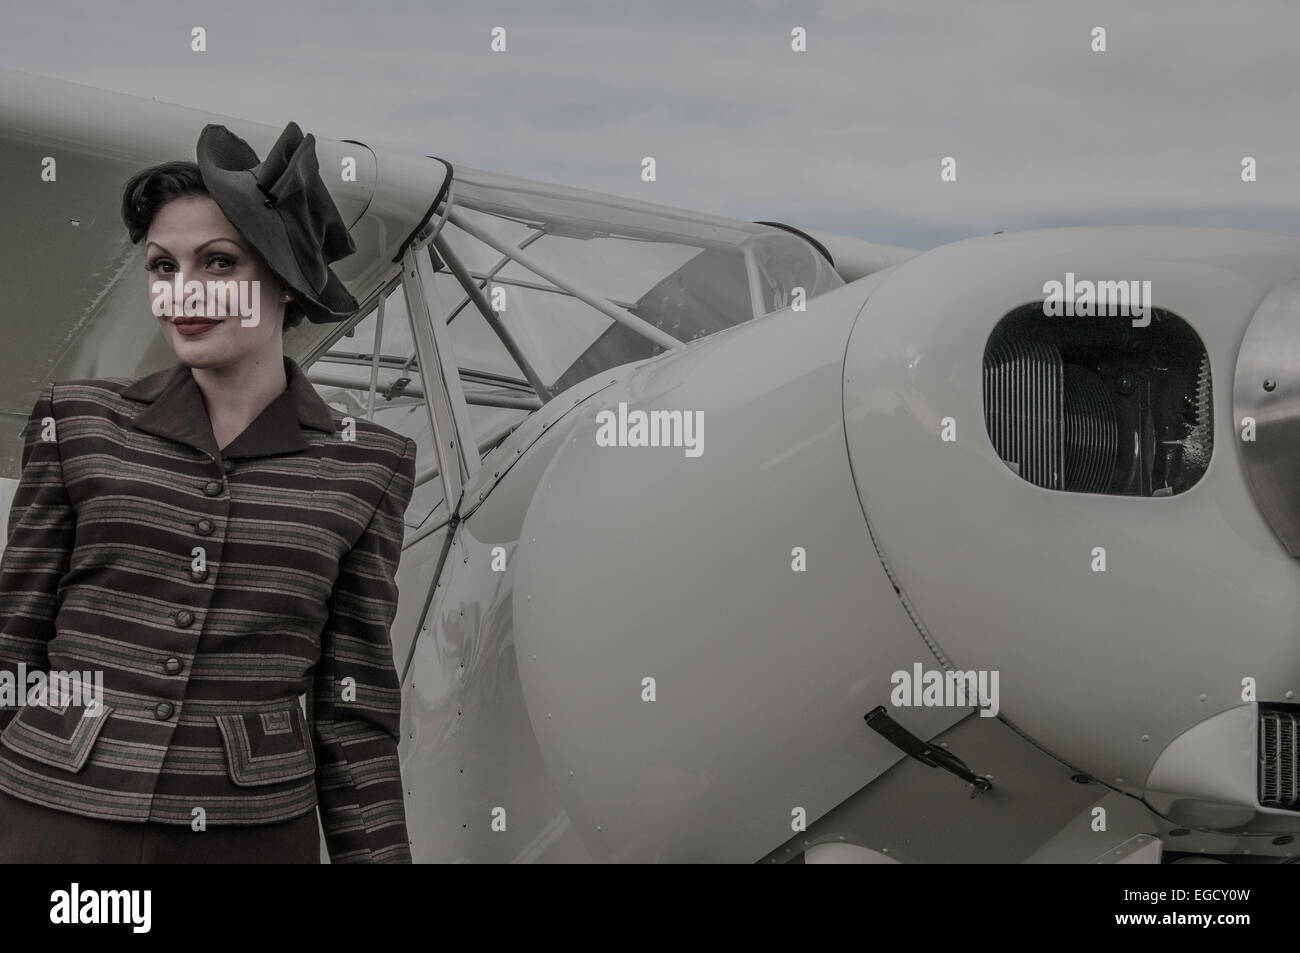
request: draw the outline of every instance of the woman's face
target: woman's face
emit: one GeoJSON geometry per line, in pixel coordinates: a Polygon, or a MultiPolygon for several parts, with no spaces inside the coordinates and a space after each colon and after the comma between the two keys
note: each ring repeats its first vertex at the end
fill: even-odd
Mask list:
{"type": "Polygon", "coordinates": [[[209,195],[184,195],[167,202],[157,211],[145,237],[145,254],[150,297],[163,334],[181,362],[191,367],[216,368],[234,364],[257,353],[268,353],[280,337],[284,314],[283,287],[258,253],[241,236],[209,195]],[[174,288],[179,274],[183,297],[160,296],[153,286],[160,281],[174,288]],[[223,291],[208,282],[230,283],[223,291]],[[190,294],[201,284],[202,297],[190,294]],[[217,299],[224,298],[224,315],[217,299]],[[258,317],[255,324],[249,311],[258,317]]]}

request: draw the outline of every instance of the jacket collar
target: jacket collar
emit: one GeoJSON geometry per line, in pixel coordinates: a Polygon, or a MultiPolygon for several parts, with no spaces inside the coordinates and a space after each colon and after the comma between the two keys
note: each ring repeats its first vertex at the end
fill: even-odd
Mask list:
{"type": "Polygon", "coordinates": [[[288,386],[223,450],[218,450],[203,395],[188,366],[181,363],[135,380],[121,392],[121,396],[150,404],[134,416],[132,423],[137,429],[177,441],[207,452],[215,459],[222,457],[254,457],[301,451],[311,446],[301,432],[300,425],[332,433],[338,429],[329,407],[321,398],[296,362],[284,355],[284,365],[288,386]]]}

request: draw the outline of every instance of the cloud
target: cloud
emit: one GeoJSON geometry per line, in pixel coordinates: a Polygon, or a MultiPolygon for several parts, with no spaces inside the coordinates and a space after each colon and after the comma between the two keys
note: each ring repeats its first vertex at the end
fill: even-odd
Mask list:
{"type": "Polygon", "coordinates": [[[678,0],[646,4],[493,2],[431,6],[423,2],[292,4],[233,2],[217,6],[144,0],[125,19],[88,0],[5,13],[0,59],[7,66],[269,123],[295,119],[308,131],[445,156],[454,163],[747,219],[767,218],[921,248],[991,230],[1106,222],[1213,224],[1298,231],[1300,146],[1289,109],[1297,71],[1293,50],[1300,7],[1278,0],[1253,3],[1249,19],[1212,2],[979,3],[721,1],[704,5],[678,0]],[[208,53],[189,51],[189,30],[197,24],[208,30],[208,53]],[[1243,155],[1259,159],[1259,182],[1239,182],[1243,155]],[[940,159],[958,159],[958,182],[939,182],[940,159]],[[640,182],[640,160],[656,157],[659,181],[640,182]],[[790,52],[790,30],[807,29],[808,53],[790,52]],[[1108,52],[1089,50],[1092,27],[1106,27],[1108,52]],[[489,51],[490,30],[507,29],[507,53],[489,51]]]}

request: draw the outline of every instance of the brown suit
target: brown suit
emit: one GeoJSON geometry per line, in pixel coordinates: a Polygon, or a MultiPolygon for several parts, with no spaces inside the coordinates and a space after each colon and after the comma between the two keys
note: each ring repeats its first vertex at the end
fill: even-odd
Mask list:
{"type": "Polygon", "coordinates": [[[300,816],[318,805],[332,862],[410,862],[397,748],[401,694],[388,636],[397,605],[396,573],[415,468],[415,442],[362,418],[347,426],[344,415],[325,404],[295,362],[284,359],[289,386],[223,451],[216,447],[201,391],[183,363],[130,383],[116,378],[49,384],[31,413],[0,571],[0,670],[102,671],[104,694],[101,711],[33,705],[0,709],[0,791],[49,807],[108,820],[190,825],[201,817],[208,826],[269,824],[300,816]],[[305,719],[297,698],[306,691],[311,701],[305,719]]]}

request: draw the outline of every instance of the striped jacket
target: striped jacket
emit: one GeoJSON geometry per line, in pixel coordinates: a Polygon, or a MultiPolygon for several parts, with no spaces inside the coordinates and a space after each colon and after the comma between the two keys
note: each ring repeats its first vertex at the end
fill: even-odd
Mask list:
{"type": "Polygon", "coordinates": [[[404,530],[403,515],[414,488],[415,443],[380,425],[346,417],[323,402],[294,360],[284,358],[289,387],[223,450],[217,448],[201,391],[184,364],[137,379],[79,380],[46,385],[23,432],[22,473],[12,504],[0,576],[0,788],[16,797],[94,818],[179,825],[256,825],[288,820],[318,807],[331,862],[410,862],[398,753],[400,691],[389,636],[397,601],[396,573],[404,530]],[[54,694],[55,680],[90,693],[102,677],[102,704],[54,694]],[[45,703],[32,688],[45,679],[45,703]]]}

